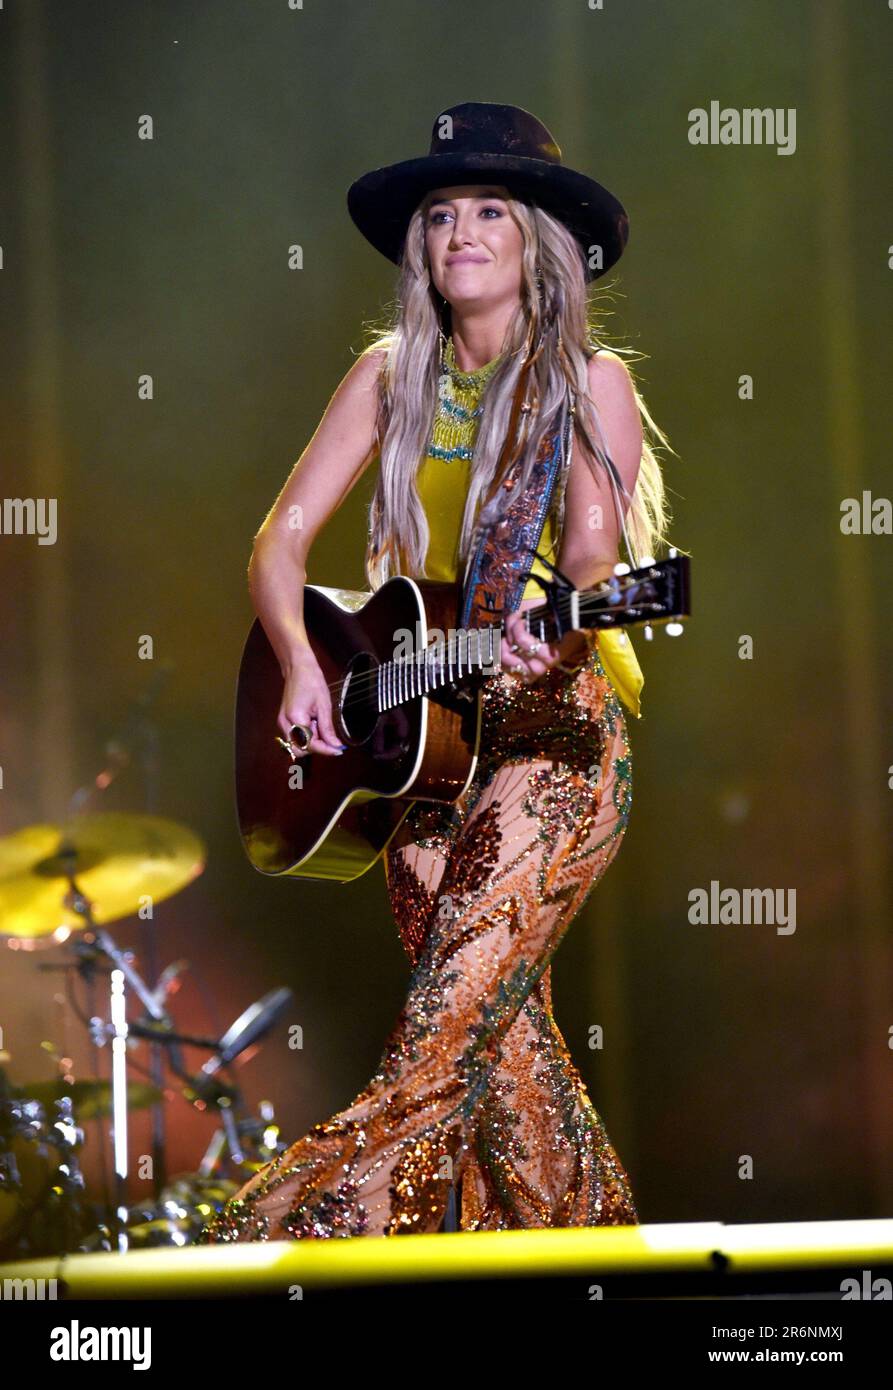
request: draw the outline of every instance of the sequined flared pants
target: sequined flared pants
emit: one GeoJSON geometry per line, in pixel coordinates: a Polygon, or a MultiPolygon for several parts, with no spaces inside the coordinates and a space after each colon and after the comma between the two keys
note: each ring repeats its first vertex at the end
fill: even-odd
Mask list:
{"type": "Polygon", "coordinates": [[[631,763],[623,711],[600,663],[595,636],[589,637],[589,659],[575,675],[553,668],[530,685],[505,672],[483,687],[481,748],[473,782],[453,805],[416,802],[388,848],[386,870],[391,903],[413,968],[406,999],[373,1078],[348,1108],[315,1127],[250,1179],[202,1234],[210,1242],[433,1232],[440,1229],[452,1187],[458,1194],[462,1230],[633,1224],[638,1219],[627,1175],[573,1063],[551,1011],[550,962],[569,925],[617,852],[631,811],[631,763]]]}

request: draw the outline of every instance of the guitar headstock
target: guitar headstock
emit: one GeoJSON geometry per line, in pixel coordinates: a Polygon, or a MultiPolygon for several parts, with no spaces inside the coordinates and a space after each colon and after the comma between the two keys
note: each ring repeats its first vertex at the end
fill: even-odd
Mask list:
{"type": "Polygon", "coordinates": [[[616,565],[614,574],[591,591],[579,592],[579,626],[599,628],[625,627],[658,623],[678,624],[676,631],[682,631],[679,620],[690,616],[690,561],[688,556],[680,556],[671,550],[669,558],[661,561],[649,561],[634,570],[623,564],[616,565]]]}

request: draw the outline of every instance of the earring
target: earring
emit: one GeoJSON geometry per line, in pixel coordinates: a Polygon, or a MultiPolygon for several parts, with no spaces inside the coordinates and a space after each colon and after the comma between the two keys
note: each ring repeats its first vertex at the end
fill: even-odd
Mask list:
{"type": "Polygon", "coordinates": [[[542,295],[544,291],[544,279],[542,273],[541,268],[538,264],[535,268],[535,275],[534,277],[538,292],[542,295]]]}
{"type": "Polygon", "coordinates": [[[439,291],[434,290],[439,302],[437,309],[437,327],[441,357],[442,359],[446,351],[447,339],[443,327],[443,313],[446,305],[446,301],[439,291]]]}

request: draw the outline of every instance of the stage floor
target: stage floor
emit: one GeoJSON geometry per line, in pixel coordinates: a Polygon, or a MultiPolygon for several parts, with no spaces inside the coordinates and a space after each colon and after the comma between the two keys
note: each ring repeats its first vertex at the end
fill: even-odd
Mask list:
{"type": "Polygon", "coordinates": [[[401,1297],[438,1290],[457,1293],[474,1288],[548,1289],[589,1301],[605,1298],[686,1298],[795,1297],[868,1300],[887,1297],[893,1273],[893,1220],[728,1225],[701,1223],[448,1234],[243,1244],[139,1250],[123,1254],[79,1254],[0,1264],[4,1298],[54,1297],[68,1300],[275,1299],[399,1290],[401,1297]],[[57,1280],[50,1295],[32,1292],[41,1280],[57,1280]]]}

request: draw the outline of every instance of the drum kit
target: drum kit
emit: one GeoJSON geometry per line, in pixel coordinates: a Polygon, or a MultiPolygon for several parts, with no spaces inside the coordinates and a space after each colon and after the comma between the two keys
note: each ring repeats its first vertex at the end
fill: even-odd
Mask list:
{"type": "MultiPolygon", "coordinates": [[[[249,1112],[230,1069],[235,1060],[259,1043],[289,1006],[291,991],[279,988],[248,1007],[220,1038],[198,1036],[178,1030],[168,1002],[188,962],[174,961],[149,984],[137,968],[134,953],[119,948],[106,925],[132,915],[151,923],[153,906],[181,890],[204,870],[204,844],[185,826],[157,815],[76,811],[65,823],[31,825],[0,840],[0,936],[8,949],[33,951],[36,968],[64,973],[68,1010],[86,1030],[93,1049],[95,1077],[75,1078],[71,1059],[46,1042],[57,1072],[54,1079],[13,1084],[8,1073],[10,1039],[0,1030],[0,1258],[15,1259],[66,1253],[194,1243],[205,1223],[250,1176],[284,1149],[270,1104],[263,1101],[257,1114],[249,1112]],[[195,1172],[166,1179],[164,1117],[172,1083],[181,1103],[215,1115],[218,1125],[195,1172]],[[150,1201],[127,1205],[128,1117],[135,1110],[152,1110],[152,1195],[150,1201]],[[81,1168],[86,1126],[96,1123],[104,1190],[101,1200],[90,1200],[81,1168]],[[186,1046],[208,1054],[196,1075],[187,1069],[181,1051],[186,1046]],[[148,1046],[148,1067],[138,1067],[130,1055],[142,1042],[148,1046]],[[62,952],[61,961],[46,965],[48,945],[62,952]],[[111,1167],[112,1191],[105,1177],[111,1167]]],[[[144,968],[155,974],[155,942],[146,949],[144,968]]]]}

